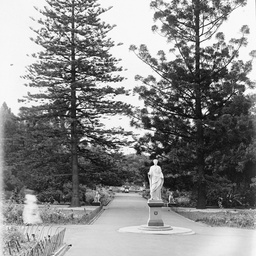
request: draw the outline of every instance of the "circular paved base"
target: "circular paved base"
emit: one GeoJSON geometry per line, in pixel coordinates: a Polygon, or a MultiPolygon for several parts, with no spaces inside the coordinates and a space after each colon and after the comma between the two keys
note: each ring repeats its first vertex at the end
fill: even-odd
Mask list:
{"type": "Polygon", "coordinates": [[[148,231],[168,231],[173,229],[170,225],[158,226],[154,226],[143,225],[139,226],[140,231],[141,230],[148,231]]]}
{"type": "Polygon", "coordinates": [[[168,235],[191,235],[196,233],[190,229],[179,227],[171,227],[166,225],[166,229],[163,230],[159,229],[164,227],[155,227],[155,229],[152,229],[152,227],[146,228],[144,228],[148,226],[146,225],[143,225],[139,226],[133,226],[121,228],[117,231],[122,232],[136,233],[147,234],[168,235]],[[167,228],[169,227],[169,229],[167,228]]]}

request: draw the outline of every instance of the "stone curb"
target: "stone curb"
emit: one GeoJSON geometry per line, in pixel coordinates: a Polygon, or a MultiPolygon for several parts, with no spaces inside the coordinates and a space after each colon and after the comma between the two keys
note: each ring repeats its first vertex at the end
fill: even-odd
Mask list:
{"type": "Polygon", "coordinates": [[[121,228],[117,231],[123,233],[137,233],[144,234],[163,235],[193,235],[196,233],[192,230],[187,228],[177,227],[173,227],[172,225],[171,229],[161,230],[149,230],[141,228],[143,226],[129,226],[131,227],[127,227],[121,228]]]}
{"type": "Polygon", "coordinates": [[[94,223],[95,221],[101,214],[104,210],[102,205],[98,207],[94,210],[92,212],[89,216],[88,221],[88,223],[86,224],[90,225],[94,223]]]}

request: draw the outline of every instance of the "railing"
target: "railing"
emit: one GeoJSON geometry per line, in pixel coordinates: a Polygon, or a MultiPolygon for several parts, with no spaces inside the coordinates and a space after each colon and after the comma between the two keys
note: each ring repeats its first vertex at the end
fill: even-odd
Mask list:
{"type": "MultiPolygon", "coordinates": [[[[34,225],[30,226],[16,226],[15,229],[24,235],[22,241],[14,236],[12,238],[10,241],[6,241],[4,246],[5,248],[4,255],[9,256],[42,256],[63,255],[67,249],[68,251],[68,246],[64,242],[64,238],[66,229],[61,227],[53,226],[37,226],[34,225]]],[[[14,227],[5,227],[9,230],[14,227]]]]}

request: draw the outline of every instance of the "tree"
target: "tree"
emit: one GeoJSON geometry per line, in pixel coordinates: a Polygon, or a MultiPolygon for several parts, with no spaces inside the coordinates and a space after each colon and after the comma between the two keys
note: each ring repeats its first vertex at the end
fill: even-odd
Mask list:
{"type": "Polygon", "coordinates": [[[36,127],[26,122],[20,120],[20,118],[14,115],[5,103],[1,106],[2,116],[1,123],[3,132],[2,136],[3,144],[3,182],[5,192],[15,191],[20,191],[24,186],[34,190],[38,193],[51,187],[55,189],[59,189],[64,181],[62,177],[62,181],[57,174],[64,174],[64,178],[70,162],[68,155],[61,141],[56,134],[56,130],[52,126],[50,130],[43,122],[38,121],[36,127]]]}
{"type": "Polygon", "coordinates": [[[16,173],[15,166],[12,165],[16,157],[13,157],[13,152],[15,152],[19,146],[17,142],[19,137],[19,129],[18,118],[12,113],[10,109],[4,101],[0,109],[1,117],[1,126],[0,130],[2,131],[1,136],[1,149],[3,153],[3,161],[1,161],[1,165],[3,177],[3,188],[6,190],[12,190],[15,188],[19,188],[22,186],[20,180],[16,177],[16,173]],[[8,158],[8,161],[5,160],[8,158]]]}
{"type": "MultiPolygon", "coordinates": [[[[79,182],[78,149],[80,145],[99,145],[109,148],[115,148],[119,140],[113,137],[117,134],[124,134],[124,130],[116,129],[108,130],[103,128],[101,117],[124,113],[129,111],[129,106],[120,101],[115,100],[115,96],[128,93],[121,87],[113,86],[113,83],[124,80],[117,73],[123,69],[118,66],[118,60],[111,55],[109,50],[116,45],[106,34],[115,27],[100,21],[100,15],[109,10],[100,7],[96,0],[70,0],[66,1],[56,0],[47,0],[47,6],[42,10],[38,10],[42,16],[38,21],[40,28],[34,30],[38,37],[31,39],[43,49],[36,54],[32,54],[36,62],[27,67],[27,74],[23,77],[28,80],[28,86],[36,89],[23,100],[35,105],[21,108],[21,117],[29,122],[35,130],[38,122],[45,124],[47,130],[55,130],[62,140],[71,157],[72,181],[73,186],[71,206],[79,206],[79,182]]],[[[52,132],[50,136],[55,136],[52,132]]]]}
{"type": "Polygon", "coordinates": [[[79,149],[83,152],[79,159],[79,165],[81,169],[81,183],[89,186],[94,187],[98,184],[108,186],[115,186],[122,185],[126,178],[126,174],[121,165],[123,161],[124,157],[121,153],[115,152],[108,152],[101,147],[97,146],[98,147],[83,147],[79,149]]]}
{"type": "MultiPolygon", "coordinates": [[[[195,179],[197,183],[197,208],[206,208],[206,182],[205,173],[207,168],[206,159],[216,148],[218,138],[214,138],[215,148],[211,147],[208,139],[211,132],[211,138],[217,135],[215,129],[218,122],[225,119],[226,111],[236,101],[244,102],[247,108],[232,114],[238,119],[243,115],[247,114],[252,103],[246,104],[251,100],[242,94],[247,86],[252,88],[253,84],[246,75],[251,71],[251,61],[244,62],[238,59],[239,55],[239,49],[247,44],[246,36],[249,32],[249,28],[245,25],[240,29],[242,36],[238,39],[232,39],[226,44],[224,33],[218,31],[222,24],[234,10],[246,4],[246,0],[228,1],[214,1],[190,0],[182,1],[178,0],[168,1],[157,0],[151,2],[151,6],[155,11],[154,20],[160,23],[160,28],[156,25],[152,26],[153,31],[157,32],[166,37],[168,43],[172,44],[170,51],[176,57],[168,61],[168,56],[163,50],[159,50],[157,58],[152,57],[145,45],[141,45],[138,49],[135,45],[130,48],[138,57],[155,71],[158,77],[149,76],[145,78],[139,76],[135,77],[145,85],[136,88],[135,90],[144,101],[145,107],[132,122],[136,125],[142,125],[146,128],[153,130],[154,135],[148,134],[140,142],[149,144],[153,154],[163,155],[173,162],[181,162],[181,165],[196,169],[195,179]],[[215,41],[211,38],[215,35],[215,41]]],[[[255,52],[251,52],[251,57],[255,56],[255,52]]]]}
{"type": "Polygon", "coordinates": [[[126,180],[125,180],[127,183],[136,185],[141,186],[146,182],[148,182],[148,177],[147,173],[149,168],[147,169],[145,174],[145,165],[148,161],[148,157],[142,154],[142,155],[133,154],[129,154],[124,156],[122,161],[120,164],[120,168],[124,169],[123,170],[123,173],[126,174],[126,180]]]}

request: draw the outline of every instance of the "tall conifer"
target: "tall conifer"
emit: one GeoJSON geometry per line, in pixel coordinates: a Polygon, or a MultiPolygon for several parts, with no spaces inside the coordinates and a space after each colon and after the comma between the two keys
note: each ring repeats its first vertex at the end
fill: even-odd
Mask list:
{"type": "Polygon", "coordinates": [[[71,206],[79,206],[79,180],[78,151],[80,144],[113,147],[118,140],[113,135],[122,133],[122,130],[105,130],[100,118],[107,116],[124,113],[129,110],[129,106],[120,101],[115,100],[115,96],[127,93],[123,88],[114,86],[114,82],[120,82],[124,79],[117,73],[123,69],[118,66],[118,60],[111,55],[110,50],[115,44],[107,35],[114,27],[102,21],[99,16],[110,9],[101,8],[96,0],[46,0],[47,5],[42,10],[38,10],[42,17],[38,21],[40,28],[33,29],[37,36],[31,40],[42,47],[40,51],[33,55],[35,62],[27,67],[27,73],[24,78],[28,80],[27,86],[35,89],[24,99],[31,105],[22,108],[21,117],[30,120],[34,127],[38,121],[46,123],[59,130],[58,134],[66,145],[71,154],[71,162],[73,190],[71,206]]]}
{"type": "Polygon", "coordinates": [[[174,159],[178,156],[179,165],[183,162],[190,162],[190,171],[196,170],[195,180],[197,180],[198,195],[197,208],[206,208],[206,181],[205,176],[206,164],[205,160],[213,150],[210,145],[218,143],[207,140],[209,133],[214,134],[216,130],[215,124],[224,114],[233,115],[226,112],[232,102],[240,100],[246,103],[247,109],[235,114],[242,115],[247,113],[250,106],[249,100],[242,96],[246,87],[251,87],[252,83],[247,76],[251,69],[251,61],[245,62],[238,60],[239,49],[247,44],[246,37],[250,29],[246,26],[241,27],[241,38],[237,39],[232,38],[227,44],[224,33],[220,32],[220,28],[223,23],[234,10],[246,4],[246,0],[227,1],[213,0],[208,1],[202,0],[172,0],[168,1],[156,0],[151,2],[151,6],[155,11],[154,19],[156,24],[151,28],[165,37],[170,47],[170,54],[166,54],[163,50],[159,50],[157,58],[153,58],[144,44],[139,47],[131,46],[131,48],[143,62],[147,64],[156,72],[158,79],[152,76],[145,78],[137,76],[138,80],[142,81],[143,86],[138,86],[135,90],[144,100],[146,108],[139,113],[144,127],[154,131],[154,136],[150,135],[141,140],[141,144],[148,140],[148,148],[153,147],[154,154],[165,154],[174,159]],[[182,146],[181,154],[173,153],[182,146]]]}

